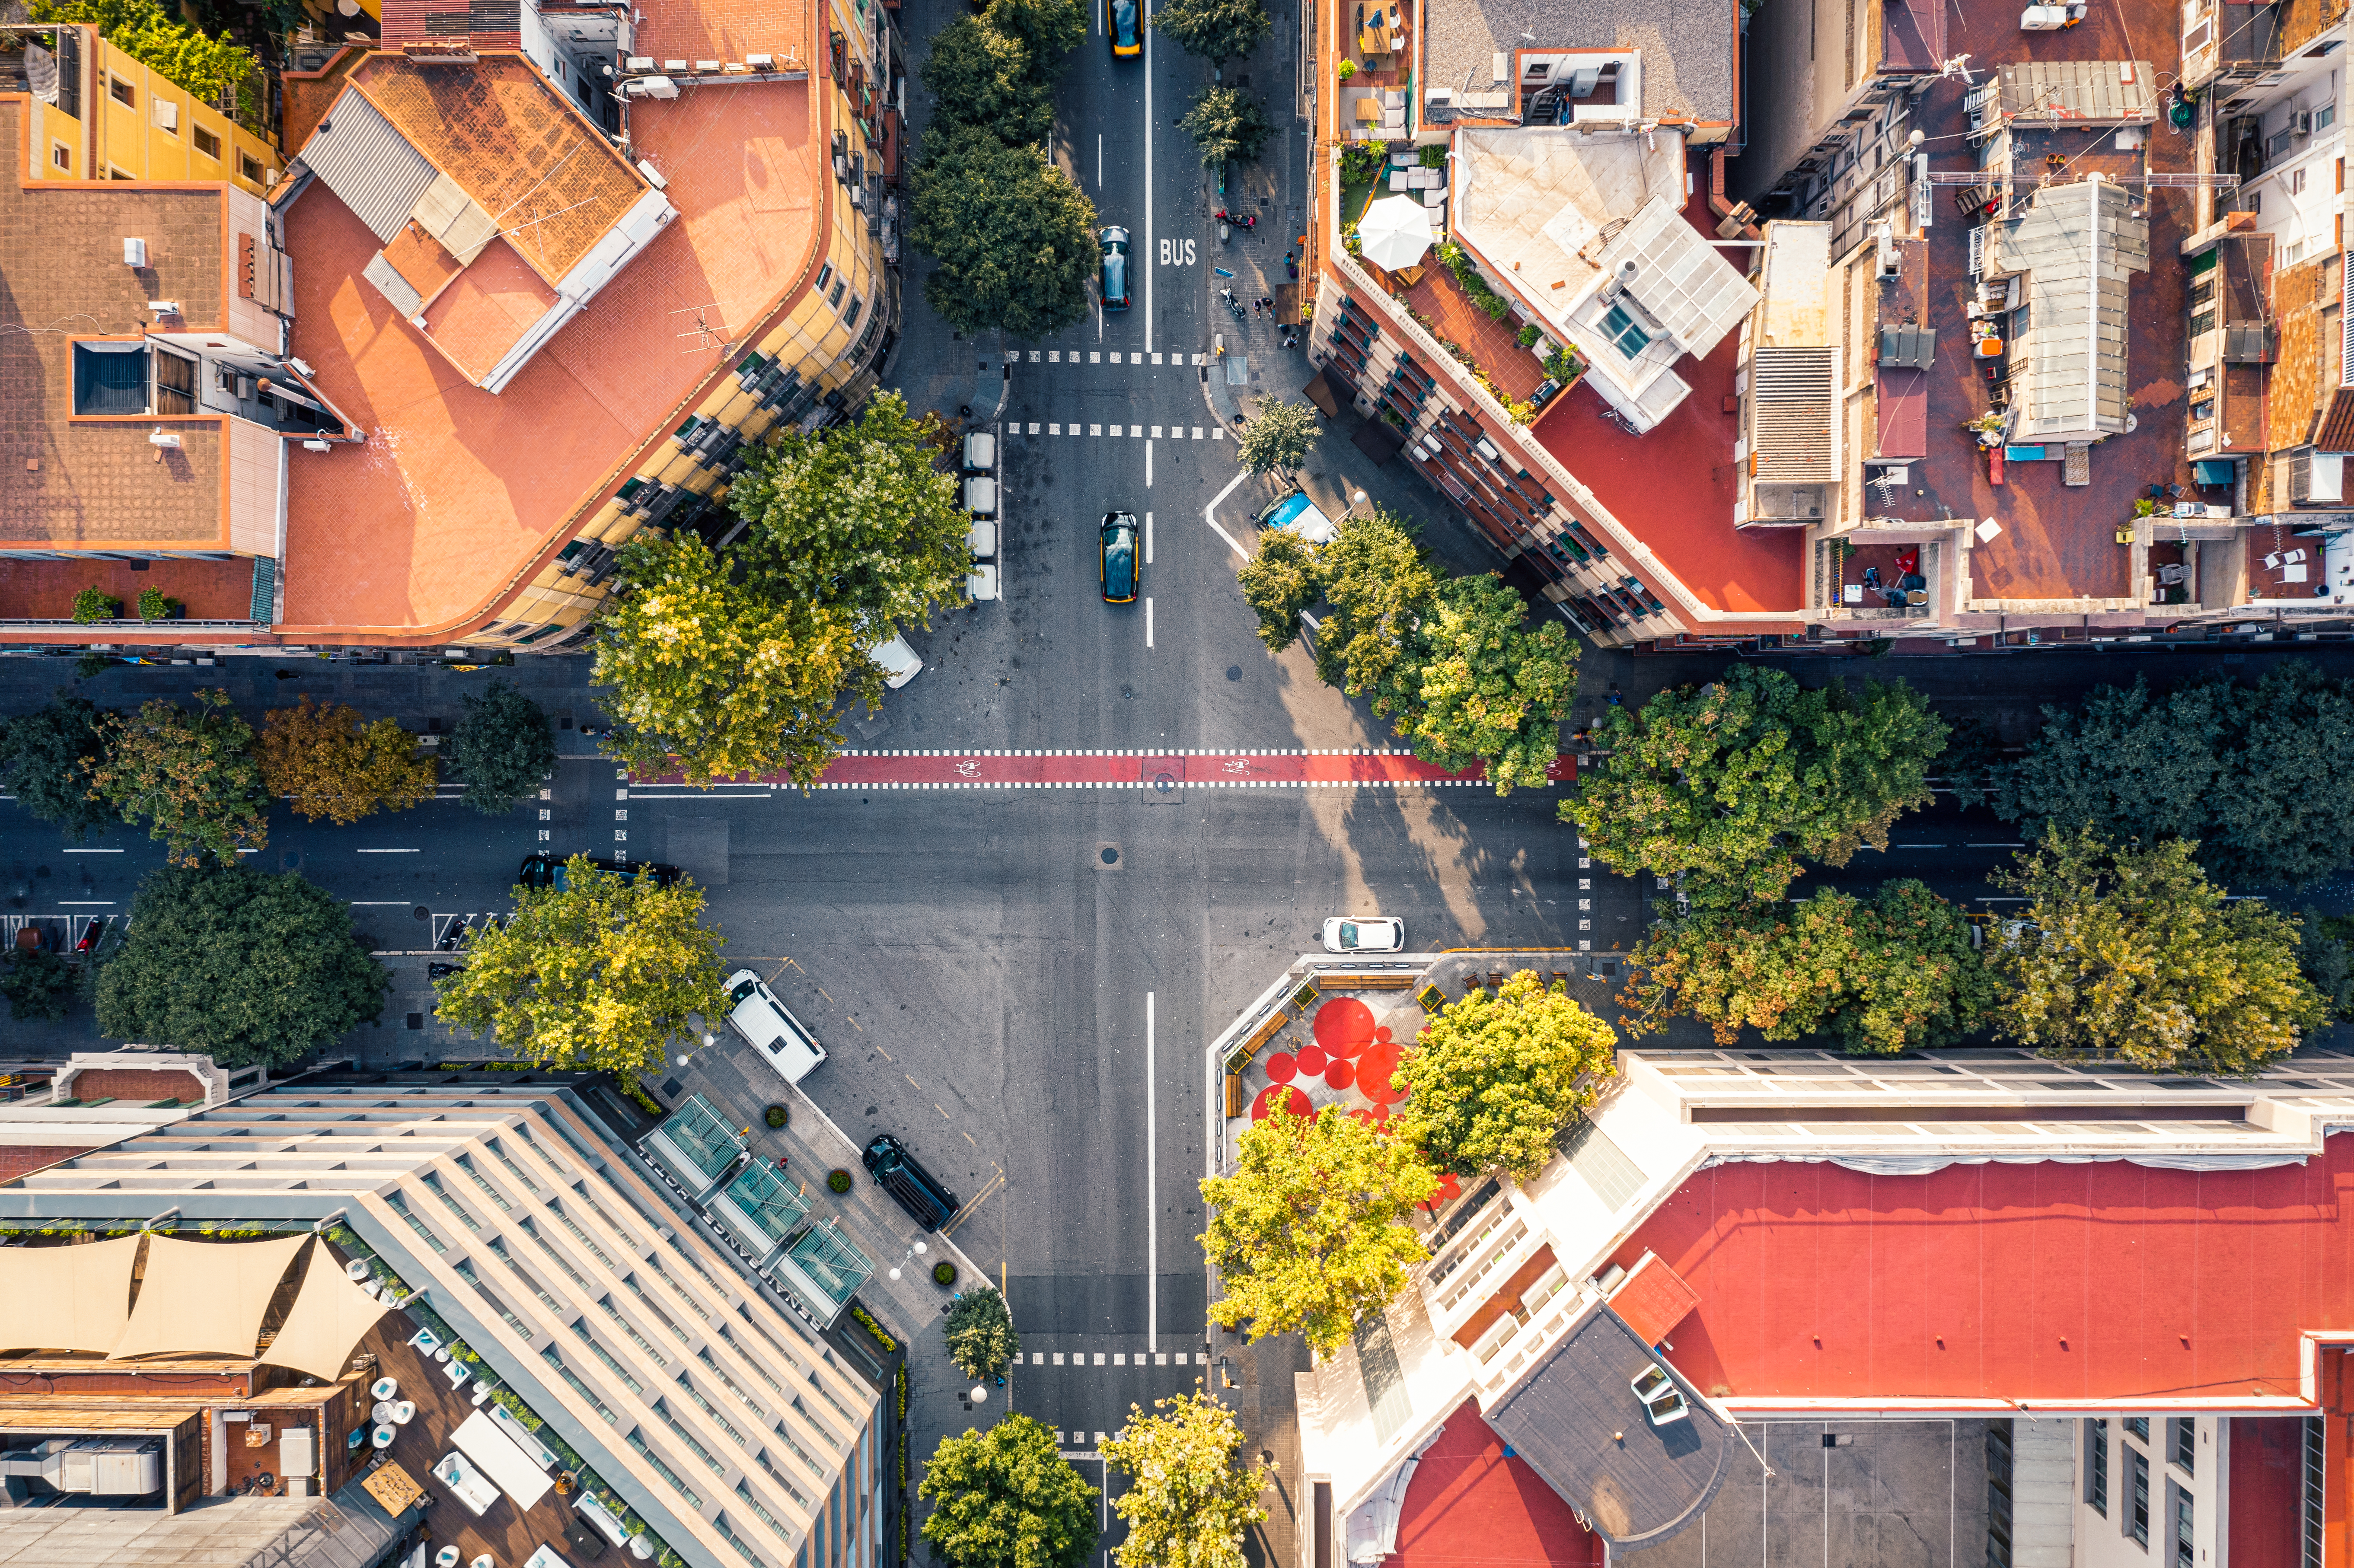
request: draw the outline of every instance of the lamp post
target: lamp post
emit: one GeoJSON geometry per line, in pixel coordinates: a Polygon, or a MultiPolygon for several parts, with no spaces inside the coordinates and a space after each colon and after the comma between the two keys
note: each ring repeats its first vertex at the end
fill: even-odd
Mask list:
{"type": "Polygon", "coordinates": [[[901,1279],[903,1267],[914,1257],[928,1253],[928,1248],[926,1243],[919,1239],[913,1242],[907,1251],[897,1263],[894,1264],[888,1270],[888,1277],[894,1281],[901,1279]]]}

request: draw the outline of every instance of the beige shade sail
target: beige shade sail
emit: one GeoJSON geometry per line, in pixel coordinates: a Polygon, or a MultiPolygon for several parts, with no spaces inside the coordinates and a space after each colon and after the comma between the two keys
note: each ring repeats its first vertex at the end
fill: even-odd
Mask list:
{"type": "Polygon", "coordinates": [[[295,1300],[277,1335],[260,1359],[333,1382],[345,1373],[354,1348],[388,1307],[346,1277],[323,1242],[313,1249],[295,1300]]]}
{"type": "Polygon", "coordinates": [[[129,1323],[110,1354],[116,1359],[167,1352],[252,1357],[267,1307],[293,1257],[310,1238],[303,1234],[269,1241],[203,1243],[150,1234],[145,1273],[129,1323]]]}
{"type": "Polygon", "coordinates": [[[0,1248],[0,1350],[110,1351],[120,1339],[130,1314],[130,1284],[141,1237],[134,1235],[94,1243],[0,1248]]]}

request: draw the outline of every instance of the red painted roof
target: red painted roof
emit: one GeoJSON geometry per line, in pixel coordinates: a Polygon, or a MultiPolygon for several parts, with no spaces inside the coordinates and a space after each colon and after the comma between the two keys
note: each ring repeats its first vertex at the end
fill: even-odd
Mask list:
{"type": "Polygon", "coordinates": [[[1698,1305],[1698,1296],[1690,1284],[1654,1254],[1640,1258],[1609,1297],[1609,1306],[1645,1344],[1656,1347],[1698,1305]]]}
{"type": "Polygon", "coordinates": [[[1642,1224],[1616,1256],[1628,1266],[1652,1249],[1700,1292],[1700,1307],[1670,1335],[1672,1361],[1704,1393],[1741,1401],[1836,1399],[2004,1399],[2037,1403],[2298,1396],[2300,1332],[2354,1326],[2354,1135],[2335,1135],[2314,1160],[2262,1171],[2184,1172],[2117,1162],[1955,1165],[1925,1176],[1875,1176],[1828,1163],[1732,1163],[1698,1172],[1642,1224]]]}
{"type": "Polygon", "coordinates": [[[1385,1560],[1384,1568],[1494,1568],[1500,1563],[1533,1568],[1599,1568],[1604,1560],[1600,1541],[1581,1526],[1559,1497],[1522,1458],[1506,1457],[1503,1442],[1480,1417],[1476,1402],[1467,1401],[1447,1421],[1437,1441],[1422,1456],[1402,1505],[1395,1552],[1385,1560]]]}

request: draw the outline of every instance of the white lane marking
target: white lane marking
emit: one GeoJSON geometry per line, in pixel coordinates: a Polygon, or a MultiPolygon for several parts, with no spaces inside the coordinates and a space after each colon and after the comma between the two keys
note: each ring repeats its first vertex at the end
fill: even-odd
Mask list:
{"type": "MultiPolygon", "coordinates": [[[[1148,1224],[1148,1338],[1150,1349],[1158,1350],[1157,1312],[1157,1174],[1155,1066],[1156,1033],[1155,992],[1147,992],[1145,1069],[1147,1097],[1148,1224]]],[[[1147,599],[1148,630],[1150,624],[1150,599],[1147,599]]]]}
{"type": "Polygon", "coordinates": [[[1153,600],[1148,597],[1145,601],[1146,641],[1148,649],[1154,647],[1154,627],[1153,600]]]}
{"type": "Polygon", "coordinates": [[[1150,567],[1153,562],[1153,512],[1148,511],[1145,520],[1144,548],[1145,564],[1150,567]]]}
{"type": "Polygon", "coordinates": [[[122,848],[67,848],[61,852],[68,854],[94,854],[110,853],[118,854],[125,853],[122,848]]]}
{"type": "Polygon", "coordinates": [[[59,901],[60,906],[67,907],[97,906],[113,906],[115,901],[59,901]]]}
{"type": "Polygon", "coordinates": [[[1104,184],[1103,174],[1103,135],[1099,132],[1097,138],[1097,185],[1100,191],[1104,184]]]}
{"type": "Polygon", "coordinates": [[[1146,313],[1147,339],[1145,346],[1149,352],[1153,348],[1154,314],[1153,311],[1157,268],[1150,263],[1155,254],[1156,217],[1153,197],[1155,113],[1153,104],[1153,30],[1150,24],[1151,7],[1150,0],[1143,0],[1142,9],[1145,32],[1143,64],[1147,88],[1144,104],[1146,195],[1146,233],[1143,252],[1148,263],[1142,268],[1147,284],[1146,313]]]}
{"type": "Polygon", "coordinates": [[[403,907],[408,906],[408,901],[349,901],[352,906],[384,906],[403,907]]]}
{"type": "Polygon", "coordinates": [[[1207,524],[1224,539],[1236,555],[1247,560],[1248,553],[1218,522],[1215,514],[1217,507],[1248,477],[1248,471],[1239,471],[1225,488],[1204,508],[1204,518],[1207,524]]]}
{"type": "MultiPolygon", "coordinates": [[[[1154,443],[1149,439],[1146,443],[1146,468],[1145,483],[1149,489],[1152,486],[1153,477],[1154,443]]],[[[1131,435],[1135,428],[1131,427],[1131,435]]]]}
{"type": "Polygon", "coordinates": [[[392,848],[374,849],[363,848],[355,852],[363,854],[419,853],[422,850],[415,848],[392,848]]]}

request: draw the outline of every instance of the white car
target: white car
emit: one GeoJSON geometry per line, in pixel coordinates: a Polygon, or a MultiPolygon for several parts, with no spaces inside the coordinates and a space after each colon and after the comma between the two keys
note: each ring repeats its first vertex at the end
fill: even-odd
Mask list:
{"type": "Polygon", "coordinates": [[[968,599],[975,603],[998,600],[1001,596],[999,569],[995,565],[982,562],[973,562],[968,577],[968,599]]]}
{"type": "Polygon", "coordinates": [[[895,633],[887,641],[875,646],[868,656],[884,671],[886,686],[892,689],[903,688],[925,668],[922,662],[900,635],[895,633]]]}
{"type": "Polygon", "coordinates": [[[976,517],[993,517],[997,512],[997,480],[983,475],[967,478],[964,483],[964,507],[976,517]]]}
{"type": "Polygon", "coordinates": [[[994,560],[998,552],[998,535],[996,523],[985,519],[974,518],[968,531],[968,550],[971,558],[977,561],[994,560]]]}
{"type": "Polygon", "coordinates": [[[976,431],[966,435],[962,446],[962,466],[967,472],[985,474],[994,472],[995,436],[988,431],[976,431]]]}
{"type": "Polygon", "coordinates": [[[799,1083],[825,1060],[827,1054],[753,970],[747,969],[731,973],[726,983],[732,1007],[727,1022],[735,1031],[765,1055],[789,1083],[799,1083]]]}
{"type": "Polygon", "coordinates": [[[1322,944],[1326,952],[1340,953],[1403,951],[1405,944],[1402,920],[1384,917],[1331,917],[1323,922],[1322,944]]]}

